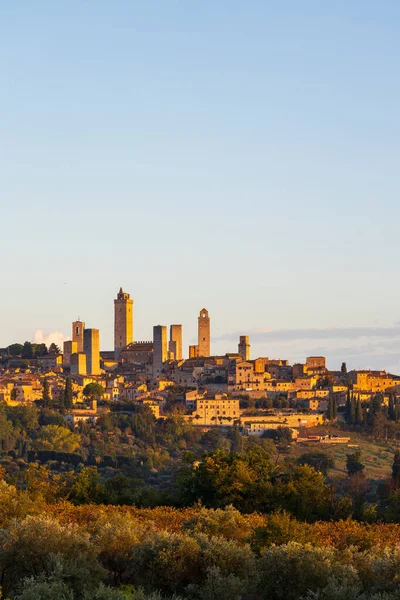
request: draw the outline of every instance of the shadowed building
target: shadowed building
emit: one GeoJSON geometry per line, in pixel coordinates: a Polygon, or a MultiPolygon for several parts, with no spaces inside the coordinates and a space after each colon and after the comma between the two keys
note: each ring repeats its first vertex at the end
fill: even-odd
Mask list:
{"type": "Polygon", "coordinates": [[[100,374],[100,337],[98,329],[84,329],[84,352],[86,356],[86,360],[87,374],[100,374]]]}
{"type": "Polygon", "coordinates": [[[114,302],[114,345],[115,359],[119,358],[122,350],[133,341],[133,299],[131,299],[129,294],[123,292],[121,287],[114,302]]]}
{"type": "Polygon", "coordinates": [[[174,360],[182,360],[182,325],[175,324],[170,326],[170,333],[169,350],[173,355],[174,360]]]}
{"type": "Polygon", "coordinates": [[[189,359],[196,358],[200,357],[199,356],[199,349],[198,345],[190,345],[189,348],[189,359]]]}
{"type": "Polygon", "coordinates": [[[75,374],[76,375],[86,375],[87,371],[86,364],[86,355],[83,353],[73,353],[70,358],[70,371],[71,375],[75,374]]]}
{"type": "Polygon", "coordinates": [[[240,340],[238,346],[238,354],[242,357],[244,361],[249,361],[250,359],[250,350],[249,337],[247,336],[240,336],[240,340]]]}
{"type": "Polygon", "coordinates": [[[200,312],[198,319],[198,357],[210,357],[210,320],[209,315],[207,310],[203,308],[200,312]]]}
{"type": "Polygon", "coordinates": [[[77,343],[77,352],[81,354],[84,350],[84,335],[85,323],[79,320],[72,323],[72,341],[77,343]]]}
{"type": "Polygon", "coordinates": [[[167,354],[167,327],[159,325],[153,327],[153,342],[154,346],[153,357],[153,376],[156,377],[160,375],[162,370],[163,364],[167,359],[168,355],[167,354]]]}
{"type": "Polygon", "coordinates": [[[130,344],[125,348],[121,352],[121,356],[122,360],[128,363],[147,364],[152,362],[153,351],[154,345],[152,341],[137,341],[130,344]]]}
{"type": "Polygon", "coordinates": [[[70,340],[69,341],[65,341],[63,345],[63,367],[69,367],[70,363],[71,355],[78,352],[78,343],[70,340]]]}

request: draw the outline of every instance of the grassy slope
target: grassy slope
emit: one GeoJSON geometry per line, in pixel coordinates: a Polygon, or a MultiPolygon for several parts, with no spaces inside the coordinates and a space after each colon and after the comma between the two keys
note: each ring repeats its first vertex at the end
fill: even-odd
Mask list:
{"type": "MultiPolygon", "coordinates": [[[[399,444],[391,441],[387,442],[377,442],[363,435],[356,433],[337,433],[351,437],[350,443],[358,446],[361,450],[361,459],[365,466],[365,476],[371,479],[384,479],[391,473],[394,451],[399,444]]],[[[302,454],[307,452],[320,451],[324,452],[333,458],[336,467],[330,471],[330,476],[342,476],[346,475],[346,455],[356,449],[344,444],[336,445],[313,443],[306,444],[293,444],[289,455],[297,458],[302,454]]]]}

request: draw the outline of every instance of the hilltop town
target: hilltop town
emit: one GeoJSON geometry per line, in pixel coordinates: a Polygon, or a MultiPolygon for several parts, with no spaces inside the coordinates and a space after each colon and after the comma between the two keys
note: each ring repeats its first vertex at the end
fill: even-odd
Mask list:
{"type": "MultiPolygon", "coordinates": [[[[240,336],[237,352],[218,356],[211,355],[211,321],[207,309],[201,308],[198,318],[198,343],[188,347],[188,358],[183,358],[182,324],[171,324],[169,330],[163,325],[153,326],[153,341],[134,341],[134,301],[121,287],[114,302],[114,351],[101,351],[99,330],[86,327],[82,320],[72,322],[71,339],[64,342],[62,351],[53,344],[49,349],[43,345],[16,344],[0,350],[1,363],[0,378],[0,401],[10,406],[43,402],[44,393],[53,406],[62,408],[67,422],[73,426],[83,421],[95,422],[100,415],[108,411],[113,403],[123,403],[131,407],[147,407],[157,419],[164,419],[173,414],[178,414],[187,422],[202,429],[235,427],[244,435],[262,436],[264,432],[285,426],[290,429],[294,438],[311,438],[308,429],[334,419],[345,419],[350,411],[349,402],[353,403],[353,421],[357,406],[362,410],[378,393],[383,406],[391,404],[397,408],[400,391],[400,377],[381,371],[348,371],[344,362],[340,371],[328,371],[325,358],[321,356],[307,357],[304,363],[290,365],[288,360],[264,357],[252,358],[249,335],[240,336]],[[97,384],[97,394],[84,394],[90,384],[97,384]],[[67,379],[70,397],[68,403],[64,402],[67,379]]],[[[336,442],[349,440],[338,436],[336,442]]]]}

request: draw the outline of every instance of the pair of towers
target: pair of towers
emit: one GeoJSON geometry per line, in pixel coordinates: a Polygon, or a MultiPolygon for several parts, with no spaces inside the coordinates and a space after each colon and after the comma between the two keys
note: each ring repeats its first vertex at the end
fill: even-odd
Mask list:
{"type": "Polygon", "coordinates": [[[72,323],[72,340],[64,342],[64,347],[63,360],[64,366],[70,366],[71,373],[76,374],[89,374],[91,375],[100,374],[100,333],[98,329],[85,329],[85,323],[79,320],[72,323]]]}
{"type": "Polygon", "coordinates": [[[167,326],[158,325],[153,327],[153,375],[158,376],[161,374],[163,363],[169,359],[178,360],[182,360],[182,325],[178,324],[174,324],[170,326],[170,339],[167,345],[167,326]]]}

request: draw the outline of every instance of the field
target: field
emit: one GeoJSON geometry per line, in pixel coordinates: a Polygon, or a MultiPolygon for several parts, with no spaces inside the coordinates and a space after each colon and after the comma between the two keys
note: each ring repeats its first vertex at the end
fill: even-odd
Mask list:
{"type": "Polygon", "coordinates": [[[290,456],[298,457],[306,452],[321,451],[329,455],[334,460],[335,466],[329,473],[332,476],[346,476],[346,455],[358,448],[361,450],[361,460],[365,467],[365,474],[368,479],[384,479],[390,475],[393,461],[393,456],[396,449],[400,448],[399,442],[378,442],[360,434],[346,432],[344,435],[352,437],[349,444],[326,444],[314,443],[292,444],[290,452],[290,456]]]}

